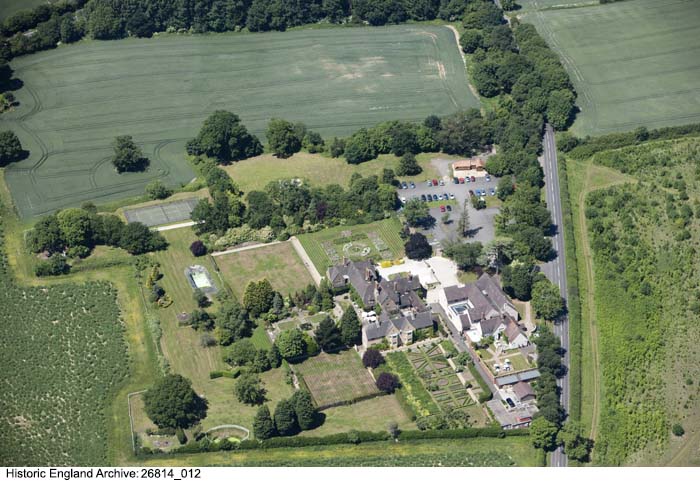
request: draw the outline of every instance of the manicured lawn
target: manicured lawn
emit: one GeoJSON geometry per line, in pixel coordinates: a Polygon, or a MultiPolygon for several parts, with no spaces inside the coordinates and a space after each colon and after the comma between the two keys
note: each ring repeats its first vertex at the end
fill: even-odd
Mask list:
{"type": "Polygon", "coordinates": [[[284,295],[303,289],[309,284],[313,283],[313,280],[290,242],[286,242],[258,248],[219,256],[214,258],[224,280],[240,301],[247,285],[251,281],[266,279],[271,283],[274,289],[279,291],[284,295]]]}
{"type": "MultiPolygon", "coordinates": [[[[220,287],[220,283],[208,256],[194,258],[188,248],[191,242],[196,239],[193,232],[187,228],[162,232],[170,244],[166,251],[151,254],[161,265],[162,278],[159,282],[174,301],[172,305],[165,309],[151,309],[152,315],[156,315],[160,318],[163,334],[161,344],[164,354],[170,365],[172,372],[180,374],[192,380],[194,389],[209,401],[209,408],[207,417],[202,423],[204,430],[223,424],[238,424],[251,429],[254,415],[258,407],[245,405],[237,401],[233,392],[235,380],[227,378],[209,379],[209,372],[216,370],[224,370],[228,367],[222,360],[222,349],[217,346],[206,348],[200,346],[201,333],[189,327],[179,327],[175,315],[180,312],[190,312],[196,307],[192,298],[192,290],[183,273],[185,267],[195,263],[205,266],[209,271],[215,283],[220,287]]],[[[280,399],[291,396],[293,389],[284,382],[284,373],[282,369],[277,369],[260,374],[268,393],[269,405],[272,410],[280,399]]],[[[259,347],[269,346],[269,340],[265,342],[265,333],[255,330],[252,341],[259,347]]],[[[214,305],[210,310],[214,311],[218,307],[214,305]]]]}
{"type": "Polygon", "coordinates": [[[396,217],[372,223],[352,226],[340,226],[309,234],[299,236],[299,240],[319,272],[324,274],[329,266],[341,263],[343,256],[354,260],[370,260],[379,261],[383,259],[397,259],[403,257],[403,242],[399,235],[401,225],[396,217]]]}
{"type": "MultiPolygon", "coordinates": [[[[380,177],[384,168],[391,168],[396,171],[399,159],[393,155],[381,155],[376,159],[356,165],[348,164],[344,158],[333,158],[326,154],[312,154],[305,152],[300,152],[283,161],[270,154],[264,154],[260,156],[231,164],[225,167],[226,171],[243,191],[258,190],[263,190],[268,183],[274,180],[296,178],[304,179],[314,186],[323,186],[331,184],[338,184],[346,188],[352,174],[358,173],[364,176],[376,175],[380,177]]],[[[424,153],[416,156],[424,172],[415,176],[401,177],[402,180],[411,180],[418,182],[430,178],[436,178],[440,175],[430,161],[435,156],[445,157],[444,154],[434,154],[424,153]]]]}
{"type": "MultiPolygon", "coordinates": [[[[469,89],[465,68],[453,33],[443,25],[402,25],[377,28],[303,29],[288,32],[211,34],[207,35],[161,35],[148,39],[130,38],[117,41],[84,41],[12,60],[15,76],[24,82],[23,88],[15,92],[20,107],[0,117],[0,130],[14,129],[30,157],[7,168],[7,179],[21,217],[35,216],[90,200],[101,204],[143,194],[146,183],[158,178],[169,185],[179,187],[195,177],[185,158],[185,142],[195,136],[205,118],[218,108],[236,112],[251,131],[263,139],[267,122],[273,117],[303,122],[326,138],[349,135],[360,128],[395,119],[421,121],[430,114],[442,115],[480,105],[469,89]],[[118,135],[132,135],[150,161],[147,172],[118,174],[110,163],[112,139],[118,135]]],[[[287,160],[279,160],[271,170],[282,169],[287,160]]],[[[303,173],[290,170],[295,177],[303,173]]]]}
{"type": "MultiPolygon", "coordinates": [[[[578,93],[578,104],[581,110],[573,127],[578,135],[594,135],[616,131],[629,131],[639,126],[654,128],[698,122],[700,118],[700,98],[697,94],[698,62],[700,11],[695,1],[659,2],[655,0],[637,0],[576,8],[526,12],[521,20],[533,23],[548,43],[560,56],[578,93]]],[[[526,9],[551,5],[553,0],[531,0],[524,2],[526,9]]]]}
{"type": "Polygon", "coordinates": [[[345,350],[334,354],[322,353],[317,356],[310,358],[299,364],[295,365],[295,369],[303,378],[316,404],[320,408],[336,403],[353,401],[365,397],[380,394],[373,379],[364,367],[358,354],[353,350],[345,350]]]}
{"type": "Polygon", "coordinates": [[[396,422],[401,430],[415,429],[415,425],[403,409],[394,395],[383,395],[348,405],[324,409],[325,423],[314,430],[301,432],[303,436],[321,436],[354,430],[365,431],[380,431],[385,430],[390,422],[396,422]]]}
{"type": "Polygon", "coordinates": [[[138,463],[155,466],[354,466],[541,466],[539,452],[532,447],[529,437],[511,437],[506,439],[483,438],[472,439],[419,441],[363,443],[356,445],[338,445],[318,447],[292,448],[231,452],[223,452],[139,459],[138,463]]]}

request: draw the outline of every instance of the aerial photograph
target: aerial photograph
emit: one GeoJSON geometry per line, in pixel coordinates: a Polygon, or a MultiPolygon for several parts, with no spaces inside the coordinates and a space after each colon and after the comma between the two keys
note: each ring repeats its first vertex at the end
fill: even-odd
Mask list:
{"type": "Polygon", "coordinates": [[[457,467],[454,477],[505,480],[494,472],[530,479],[589,479],[594,466],[639,480],[651,472],[684,480],[700,476],[700,0],[0,0],[0,479],[231,479],[244,468],[299,467],[299,480],[325,479],[344,468],[350,479],[405,466],[404,477],[426,481],[427,468],[457,467]]]}

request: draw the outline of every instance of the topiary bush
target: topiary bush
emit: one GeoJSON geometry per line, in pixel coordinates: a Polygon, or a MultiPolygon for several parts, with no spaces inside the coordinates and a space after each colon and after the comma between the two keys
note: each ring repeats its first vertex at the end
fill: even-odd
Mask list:
{"type": "Polygon", "coordinates": [[[399,381],[398,377],[390,373],[384,372],[379,375],[376,381],[376,386],[382,391],[390,394],[394,392],[399,386],[399,381]]]}

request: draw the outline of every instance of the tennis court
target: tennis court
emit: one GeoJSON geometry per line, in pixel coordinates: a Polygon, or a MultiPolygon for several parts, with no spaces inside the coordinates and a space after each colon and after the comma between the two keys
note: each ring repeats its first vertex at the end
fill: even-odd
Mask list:
{"type": "Polygon", "coordinates": [[[178,201],[138,208],[124,210],[124,215],[128,223],[140,222],[150,227],[178,222],[189,221],[192,211],[199,201],[198,197],[178,201]]]}

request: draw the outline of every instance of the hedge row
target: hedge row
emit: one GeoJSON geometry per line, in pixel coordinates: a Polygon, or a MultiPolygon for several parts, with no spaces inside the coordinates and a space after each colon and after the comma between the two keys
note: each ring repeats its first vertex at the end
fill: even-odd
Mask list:
{"type": "Polygon", "coordinates": [[[570,363],[568,369],[570,387],[569,408],[568,414],[572,420],[580,421],[581,413],[582,379],[582,317],[576,247],[576,241],[574,233],[573,214],[568,186],[568,178],[566,162],[562,160],[558,164],[558,170],[560,181],[560,190],[563,224],[568,298],[567,302],[569,329],[569,345],[570,363]]]}
{"type": "Polygon", "coordinates": [[[238,378],[240,374],[240,369],[236,369],[232,371],[211,371],[209,374],[210,379],[215,379],[223,377],[234,379],[238,378]]]}
{"type": "Polygon", "coordinates": [[[649,140],[669,140],[684,136],[700,135],[700,124],[689,124],[685,125],[648,130],[642,127],[630,132],[620,133],[616,133],[595,137],[588,137],[579,141],[578,145],[569,152],[569,156],[573,159],[578,160],[585,160],[597,153],[606,150],[615,149],[637,144],[649,140]]]}
{"type": "MultiPolygon", "coordinates": [[[[320,437],[277,437],[263,441],[247,440],[236,443],[225,440],[215,443],[203,438],[198,442],[191,442],[174,450],[170,454],[176,454],[234,450],[245,450],[306,447],[311,446],[321,446],[388,441],[392,438],[388,432],[351,431],[320,437]]],[[[433,439],[462,439],[482,437],[487,438],[500,438],[516,436],[529,436],[529,430],[523,429],[505,431],[496,427],[487,428],[473,428],[446,430],[436,430],[420,431],[416,430],[399,432],[398,439],[402,441],[433,439]]],[[[154,452],[148,449],[142,449],[139,454],[166,454],[161,452],[154,452]]]]}
{"type": "Polygon", "coordinates": [[[486,382],[478,371],[474,363],[469,363],[468,366],[470,372],[477,382],[482,390],[482,394],[479,395],[479,403],[483,403],[488,401],[492,399],[493,395],[486,382]]]}

